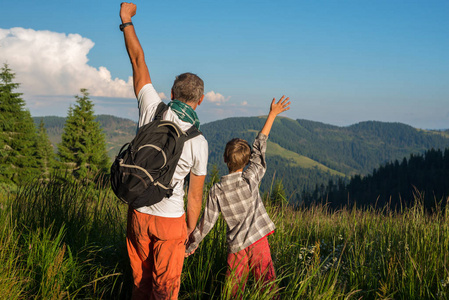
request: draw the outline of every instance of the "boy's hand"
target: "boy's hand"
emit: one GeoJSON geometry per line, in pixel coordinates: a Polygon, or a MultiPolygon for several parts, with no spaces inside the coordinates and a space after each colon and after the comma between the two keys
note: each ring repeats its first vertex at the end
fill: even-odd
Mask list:
{"type": "Polygon", "coordinates": [[[131,22],[131,18],[136,14],[136,5],[133,3],[129,3],[123,2],[121,3],[120,12],[120,17],[122,21],[122,23],[131,22]]]}
{"type": "Polygon", "coordinates": [[[289,105],[290,105],[289,97],[288,97],[284,99],[285,96],[282,96],[277,103],[275,98],[273,98],[270,108],[270,114],[274,114],[275,116],[285,111],[290,109],[289,105]]]}
{"type": "Polygon", "coordinates": [[[285,111],[290,109],[289,104],[290,106],[289,97],[285,98],[285,96],[282,96],[277,103],[275,98],[273,98],[270,108],[270,111],[268,115],[267,119],[261,131],[261,133],[267,136],[268,136],[271,130],[274,121],[277,115],[285,111]]]}
{"type": "MultiPolygon", "coordinates": [[[[197,245],[191,252],[185,253],[185,257],[187,257],[195,253],[195,252],[199,245],[197,245]]],[[[190,241],[189,240],[186,244],[186,249],[188,249],[190,245],[190,241]]]]}
{"type": "Polygon", "coordinates": [[[190,255],[194,254],[196,250],[198,247],[198,245],[195,249],[188,253],[185,253],[185,258],[190,256],[190,255]]]}

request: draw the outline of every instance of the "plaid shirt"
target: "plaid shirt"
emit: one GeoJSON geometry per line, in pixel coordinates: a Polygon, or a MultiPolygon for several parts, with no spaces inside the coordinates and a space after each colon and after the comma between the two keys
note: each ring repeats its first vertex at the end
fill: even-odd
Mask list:
{"type": "Polygon", "coordinates": [[[272,232],[276,227],[269,217],[263,204],[259,191],[259,184],[266,170],[265,154],[267,142],[267,136],[261,133],[259,133],[253,144],[253,147],[249,164],[247,169],[243,172],[232,173],[222,177],[220,181],[211,188],[204,212],[200,221],[190,237],[190,243],[186,250],[186,253],[193,251],[214,226],[221,212],[227,224],[227,234],[228,252],[235,253],[251,245],[272,232]]]}

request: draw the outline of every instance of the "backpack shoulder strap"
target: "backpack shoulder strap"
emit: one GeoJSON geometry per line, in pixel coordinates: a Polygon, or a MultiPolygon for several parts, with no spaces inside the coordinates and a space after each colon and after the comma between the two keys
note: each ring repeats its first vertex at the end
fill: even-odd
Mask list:
{"type": "Polygon", "coordinates": [[[156,110],[154,120],[161,120],[164,112],[168,109],[168,105],[161,101],[158,105],[157,109],[156,110]]]}
{"type": "Polygon", "coordinates": [[[185,132],[186,134],[186,140],[188,140],[202,134],[202,132],[194,126],[192,126],[185,132]]]}

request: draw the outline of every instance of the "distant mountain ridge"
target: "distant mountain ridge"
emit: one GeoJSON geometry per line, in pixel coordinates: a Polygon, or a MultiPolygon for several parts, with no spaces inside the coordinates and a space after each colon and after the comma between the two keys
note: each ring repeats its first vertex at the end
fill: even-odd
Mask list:
{"type": "MultiPolygon", "coordinates": [[[[288,194],[313,189],[317,185],[326,185],[331,178],[335,183],[339,180],[345,180],[356,174],[366,175],[381,165],[394,160],[401,160],[413,153],[423,153],[430,148],[441,149],[449,148],[449,137],[446,131],[421,130],[402,123],[390,123],[371,121],[363,122],[346,127],[342,127],[306,120],[294,120],[280,116],[275,122],[270,134],[267,152],[267,160],[268,168],[262,184],[262,190],[270,191],[274,174],[277,179],[281,179],[288,194]]],[[[244,118],[230,118],[205,124],[201,128],[209,144],[210,153],[209,160],[209,165],[217,165],[221,174],[226,173],[226,168],[222,160],[223,149],[227,141],[235,137],[245,138],[250,144],[265,121],[265,117],[248,117],[244,118]]]]}
{"type": "MultiPolygon", "coordinates": [[[[313,189],[317,185],[326,184],[330,180],[347,179],[355,174],[367,175],[382,164],[396,160],[400,160],[414,153],[422,153],[431,148],[444,149],[449,147],[449,130],[442,131],[417,129],[403,123],[389,123],[373,121],[361,122],[350,126],[342,127],[301,119],[295,120],[283,117],[278,117],[273,126],[269,139],[267,150],[267,158],[268,168],[262,184],[262,189],[268,192],[272,184],[273,177],[281,179],[288,194],[313,189]]],[[[209,147],[209,171],[213,165],[217,166],[221,175],[226,174],[227,170],[222,158],[224,148],[227,141],[235,137],[244,138],[251,143],[265,121],[265,117],[235,117],[212,122],[201,125],[201,130],[208,141],[209,147]]],[[[136,131],[137,123],[131,120],[108,115],[98,115],[97,118],[105,132],[109,156],[113,158],[125,142],[129,142],[133,137],[136,131]]],[[[36,124],[43,118],[51,142],[55,145],[59,142],[64,127],[65,117],[34,117],[36,124]]]]}
{"type": "MultiPolygon", "coordinates": [[[[445,148],[449,146],[449,136],[442,132],[417,129],[401,123],[389,123],[373,121],[363,122],[345,127],[340,127],[307,120],[294,120],[282,117],[277,119],[270,134],[270,141],[288,150],[316,161],[332,169],[347,175],[362,174],[367,174],[382,163],[405,157],[412,153],[422,153],[429,148],[445,148]]],[[[250,117],[248,118],[231,118],[209,123],[202,126],[202,130],[214,150],[211,154],[222,149],[227,140],[240,135],[249,140],[253,139],[258,129],[262,127],[265,117],[250,117]]]]}

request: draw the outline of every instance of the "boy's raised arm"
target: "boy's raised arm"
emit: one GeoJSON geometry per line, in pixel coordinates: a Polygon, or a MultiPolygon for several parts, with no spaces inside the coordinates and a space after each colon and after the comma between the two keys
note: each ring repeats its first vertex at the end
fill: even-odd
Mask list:
{"type": "Polygon", "coordinates": [[[268,115],[267,119],[261,131],[264,135],[268,136],[271,130],[271,128],[275,119],[277,115],[285,111],[290,109],[289,105],[290,105],[289,97],[288,97],[284,99],[285,96],[282,96],[277,103],[275,98],[273,98],[273,99],[270,106],[270,111],[268,115]]]}
{"type": "Polygon", "coordinates": [[[124,33],[125,45],[132,65],[133,71],[133,77],[134,91],[136,96],[138,96],[140,89],[146,84],[151,82],[149,71],[145,61],[144,52],[137,37],[134,27],[131,22],[132,17],[136,14],[136,4],[123,2],[120,9],[120,16],[122,24],[127,24],[127,26],[121,27],[124,33]]]}

